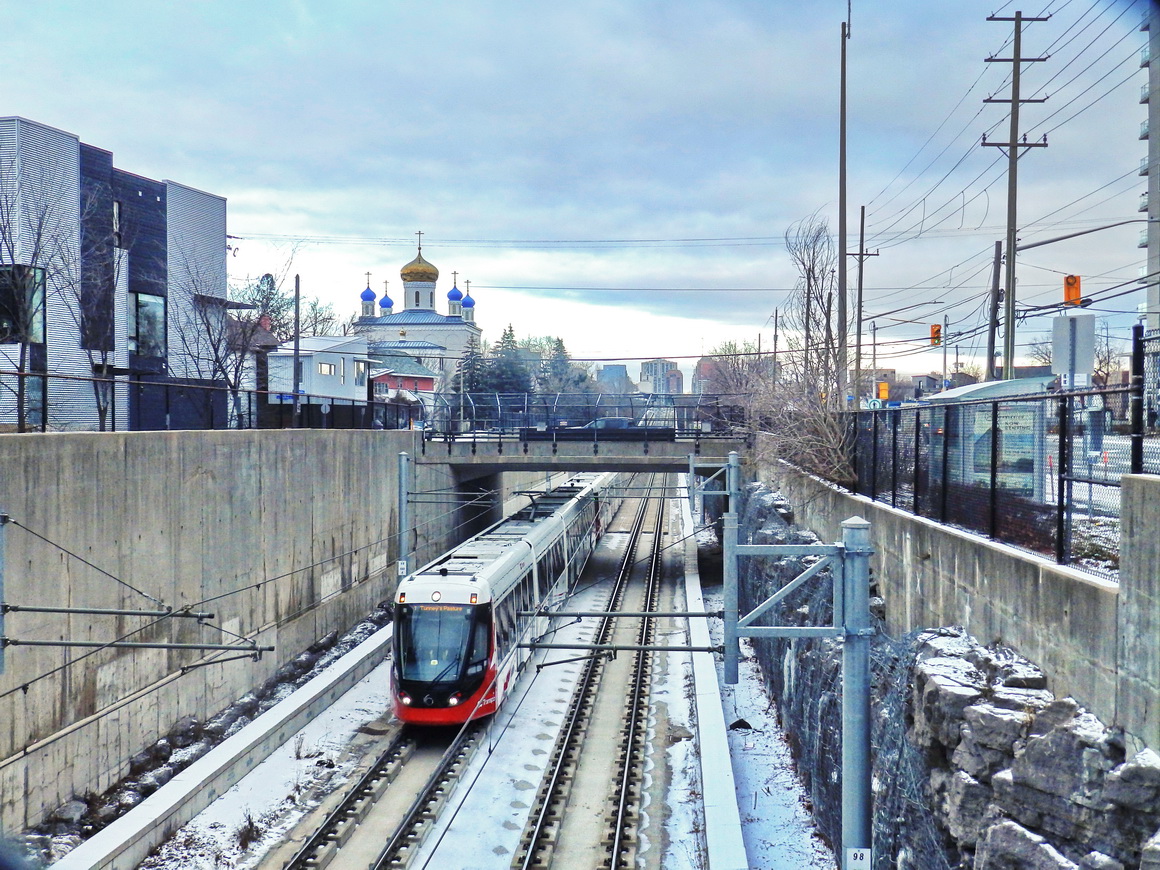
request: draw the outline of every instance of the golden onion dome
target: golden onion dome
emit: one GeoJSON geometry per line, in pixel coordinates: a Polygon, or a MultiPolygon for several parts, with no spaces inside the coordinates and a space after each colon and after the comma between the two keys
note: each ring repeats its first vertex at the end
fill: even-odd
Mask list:
{"type": "Polygon", "coordinates": [[[416,258],[402,268],[400,275],[404,282],[436,282],[439,275],[438,269],[423,258],[420,251],[416,258]]]}

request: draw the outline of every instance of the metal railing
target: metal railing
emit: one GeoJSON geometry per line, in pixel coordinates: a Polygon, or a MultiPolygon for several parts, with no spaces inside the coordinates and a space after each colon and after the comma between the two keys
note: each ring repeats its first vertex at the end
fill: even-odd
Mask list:
{"type": "Polygon", "coordinates": [[[849,417],[857,492],[898,508],[1050,556],[1057,561],[1112,577],[1118,572],[1120,479],[1126,473],[1160,473],[1160,439],[1144,438],[1141,414],[1133,412],[1133,398],[1140,396],[1138,388],[1123,386],[1106,389],[1055,393],[1017,398],[923,405],[854,412],[849,417]]]}

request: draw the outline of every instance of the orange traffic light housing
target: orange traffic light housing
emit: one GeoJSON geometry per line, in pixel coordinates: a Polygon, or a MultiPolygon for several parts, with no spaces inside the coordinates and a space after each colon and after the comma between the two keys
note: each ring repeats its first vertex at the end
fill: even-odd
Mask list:
{"type": "Polygon", "coordinates": [[[931,346],[940,346],[942,339],[942,328],[941,324],[932,324],[930,327],[930,342],[931,346]]]}
{"type": "Polygon", "coordinates": [[[1077,306],[1082,305],[1081,284],[1080,276],[1074,275],[1067,275],[1064,279],[1064,305],[1077,306]]]}
{"type": "Polygon", "coordinates": [[[889,391],[890,385],[888,381],[879,381],[877,384],[877,398],[880,400],[889,400],[889,391]]]}

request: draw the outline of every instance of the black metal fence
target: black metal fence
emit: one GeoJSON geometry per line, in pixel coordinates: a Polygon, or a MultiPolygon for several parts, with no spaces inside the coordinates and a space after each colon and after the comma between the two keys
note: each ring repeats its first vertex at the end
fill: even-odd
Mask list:
{"type": "Polygon", "coordinates": [[[1056,561],[1114,577],[1118,570],[1120,479],[1126,473],[1160,473],[1160,438],[1144,438],[1138,386],[967,402],[939,403],[859,412],[849,415],[857,492],[905,510],[1053,557],[1056,561]],[[1128,400],[1127,420],[1118,419],[1112,411],[1128,400]]]}

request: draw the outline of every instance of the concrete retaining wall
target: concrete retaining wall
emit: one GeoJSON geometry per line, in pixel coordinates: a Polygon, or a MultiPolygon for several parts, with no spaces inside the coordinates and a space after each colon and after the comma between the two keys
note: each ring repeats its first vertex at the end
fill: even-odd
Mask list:
{"type": "MultiPolygon", "coordinates": [[[[196,668],[182,676],[181,668],[205,660],[204,652],[9,646],[0,675],[0,831],[13,832],[34,825],[73,795],[103,791],[128,773],[128,759],[186,715],[205,719],[269,677],[280,665],[330,631],[347,629],[393,591],[397,545],[397,454],[421,452],[415,432],[289,430],[274,432],[77,433],[0,437],[0,509],[15,520],[5,527],[7,551],[1,600],[15,605],[155,609],[158,605],[129,586],[176,608],[190,606],[215,612],[214,627],[174,618],[147,628],[151,620],[139,617],[8,613],[2,633],[10,638],[106,642],[132,634],[129,640],[223,644],[235,634],[278,649],[255,663],[248,659],[196,668]]],[[[428,560],[499,513],[470,517],[450,500],[450,490],[465,482],[446,467],[415,464],[412,491],[439,494],[415,499],[412,508],[417,564],[428,560]]],[[[500,491],[501,503],[515,490],[544,482],[540,473],[483,478],[477,488],[500,491]]]]}
{"type": "Polygon", "coordinates": [[[764,468],[763,477],[774,481],[794,506],[797,521],[829,540],[840,540],[840,522],[856,514],[870,520],[876,555],[872,566],[886,602],[888,629],[894,636],[919,628],[961,625],[982,642],[1008,645],[1042,667],[1056,696],[1072,696],[1107,723],[1119,725],[1140,744],[1160,748],[1160,476],[1125,477],[1120,583],[1116,584],[1007,545],[996,543],[834,488],[821,481],[784,466],[764,468]]]}

